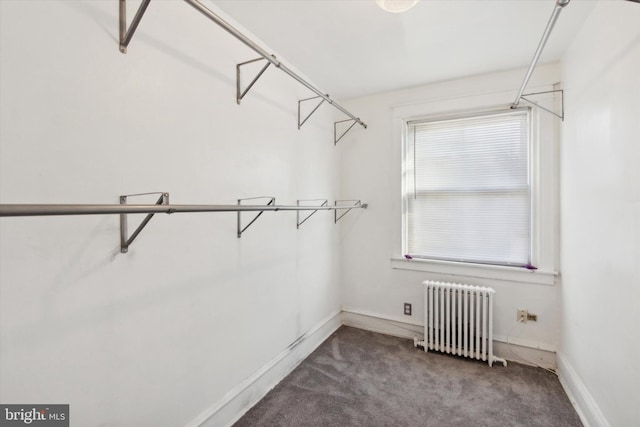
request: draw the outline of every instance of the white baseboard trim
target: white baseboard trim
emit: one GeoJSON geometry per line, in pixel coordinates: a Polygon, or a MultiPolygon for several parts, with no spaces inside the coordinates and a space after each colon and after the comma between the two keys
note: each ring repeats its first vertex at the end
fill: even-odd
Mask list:
{"type": "Polygon", "coordinates": [[[343,306],[341,316],[343,325],[399,337],[411,339],[417,335],[422,340],[424,333],[424,326],[416,321],[407,319],[406,320],[399,317],[387,316],[371,312],[343,306]]]}
{"type": "Polygon", "coordinates": [[[341,326],[341,311],[336,311],[293,342],[287,348],[252,375],[231,389],[220,401],[208,408],[185,427],[230,426],[234,423],[262,398],[332,334],[341,326]]]}
{"type": "Polygon", "coordinates": [[[509,344],[495,339],[493,347],[494,354],[507,360],[527,365],[540,367],[555,371],[557,367],[556,352],[543,349],[537,347],[530,347],[526,345],[515,343],[509,340],[509,344]]]}
{"type": "MultiPolygon", "coordinates": [[[[404,319],[400,317],[383,315],[363,310],[342,306],[342,321],[344,325],[403,338],[413,339],[413,337],[424,338],[424,329],[423,324],[410,318],[404,319]]],[[[556,369],[556,357],[555,348],[552,346],[514,338],[509,338],[509,345],[506,345],[506,337],[496,336],[494,340],[494,354],[499,357],[520,363],[552,369],[556,369]]]]}
{"type": "Polygon", "coordinates": [[[562,352],[558,352],[557,356],[559,380],[580,418],[585,427],[610,427],[609,423],[604,416],[588,390],[580,378],[562,352]]]}
{"type": "Polygon", "coordinates": [[[554,345],[543,343],[538,342],[533,340],[523,339],[519,337],[515,336],[510,336],[498,335],[494,334],[494,341],[516,346],[529,348],[541,350],[555,354],[557,351],[557,347],[554,345]]]}

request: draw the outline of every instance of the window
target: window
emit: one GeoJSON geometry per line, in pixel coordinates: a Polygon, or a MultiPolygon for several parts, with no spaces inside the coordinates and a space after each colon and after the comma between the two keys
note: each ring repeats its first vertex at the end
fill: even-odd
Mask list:
{"type": "Polygon", "coordinates": [[[529,108],[503,111],[430,120],[415,120],[407,122],[403,195],[405,207],[404,236],[405,253],[417,258],[511,266],[530,266],[532,242],[531,232],[530,115],[529,108]]]}

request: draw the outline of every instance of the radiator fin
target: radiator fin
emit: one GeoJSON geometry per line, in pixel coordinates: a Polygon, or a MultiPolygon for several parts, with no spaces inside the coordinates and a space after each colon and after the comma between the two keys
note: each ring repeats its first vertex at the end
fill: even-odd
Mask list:
{"type": "Polygon", "coordinates": [[[492,327],[494,288],[463,284],[433,281],[425,281],[424,306],[424,317],[425,331],[424,340],[415,339],[413,344],[423,346],[425,351],[437,351],[489,362],[490,367],[494,361],[500,361],[506,367],[506,361],[493,355],[493,331],[492,327]]]}

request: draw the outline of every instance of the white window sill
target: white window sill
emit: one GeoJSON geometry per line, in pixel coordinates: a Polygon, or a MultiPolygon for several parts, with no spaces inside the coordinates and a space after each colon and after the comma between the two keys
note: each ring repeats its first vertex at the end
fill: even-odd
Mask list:
{"type": "Polygon", "coordinates": [[[440,274],[446,274],[471,278],[485,278],[533,284],[551,285],[555,285],[558,273],[538,270],[528,270],[524,268],[484,265],[478,264],[418,259],[409,260],[405,258],[395,257],[391,259],[391,266],[395,269],[419,271],[440,274]]]}

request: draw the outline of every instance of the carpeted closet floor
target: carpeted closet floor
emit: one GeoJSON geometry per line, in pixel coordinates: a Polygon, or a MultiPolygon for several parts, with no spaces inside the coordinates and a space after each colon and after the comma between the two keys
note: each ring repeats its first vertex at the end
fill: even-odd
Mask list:
{"type": "Polygon", "coordinates": [[[326,341],[236,423],[233,427],[252,426],[435,426],[439,427],[458,426],[522,426],[559,427],[582,426],[578,416],[555,375],[545,370],[511,362],[504,368],[500,362],[490,368],[487,363],[432,352],[428,353],[413,347],[413,341],[343,326],[326,341]]]}

